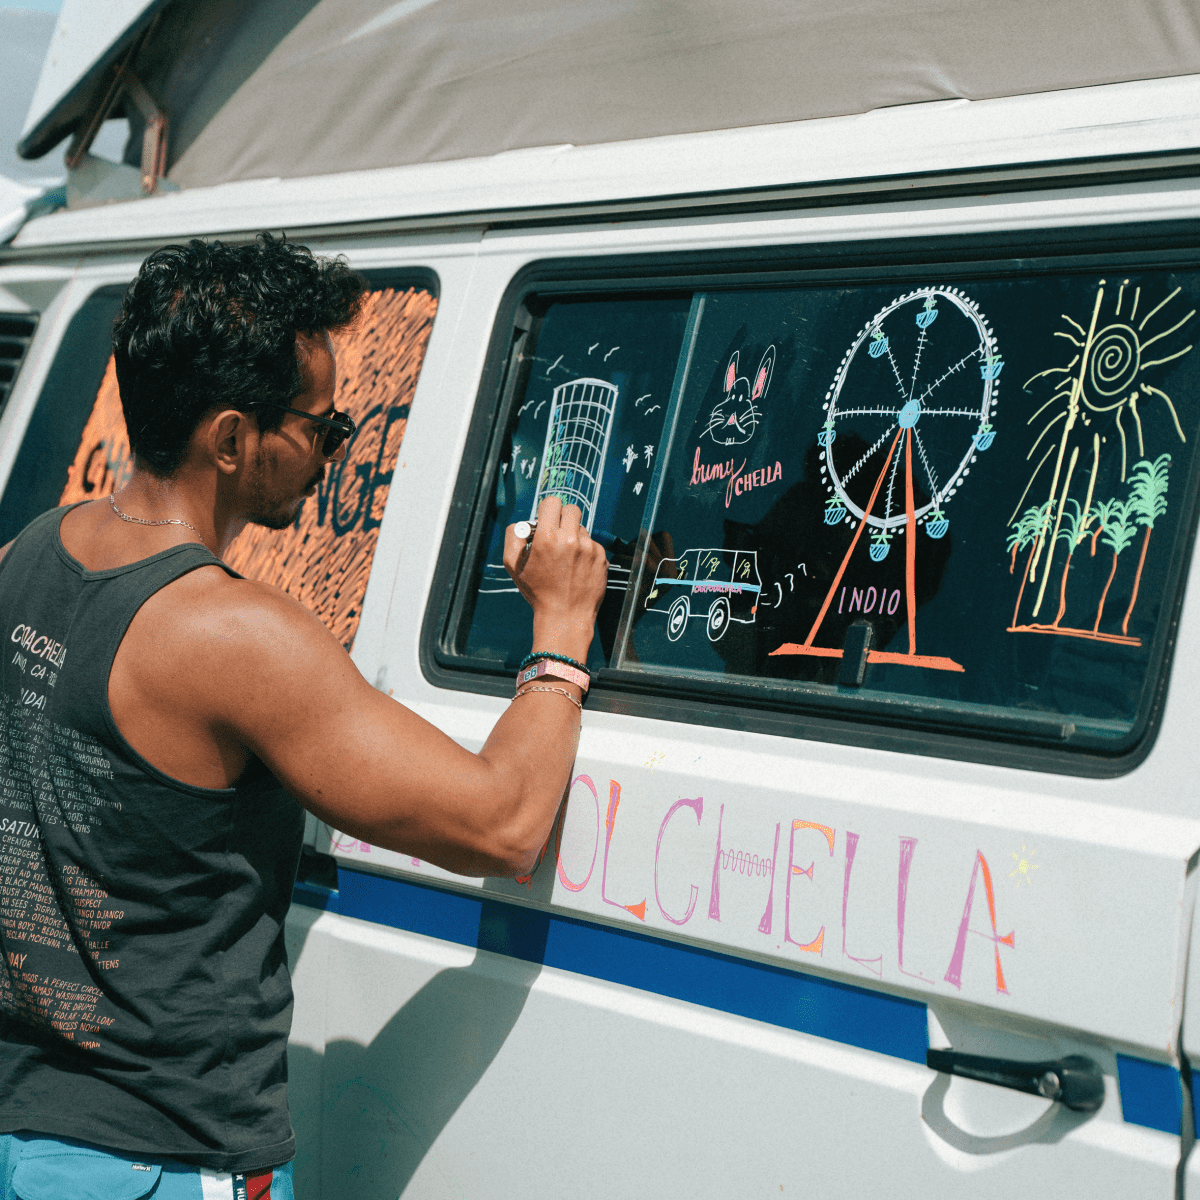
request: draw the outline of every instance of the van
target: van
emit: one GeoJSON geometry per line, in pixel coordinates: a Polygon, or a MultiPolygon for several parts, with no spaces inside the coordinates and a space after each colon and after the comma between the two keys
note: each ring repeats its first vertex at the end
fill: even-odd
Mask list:
{"type": "MultiPolygon", "coordinates": [[[[364,320],[338,338],[339,397],[362,432],[290,529],[243,533],[230,563],[295,594],[329,624],[371,684],[477,750],[506,706],[530,636],[530,613],[500,564],[502,533],[550,491],[572,492],[611,559],[577,761],[542,860],[526,879],[467,879],[310,821],[287,936],[296,997],[288,1076],[301,1200],[484,1197],[980,1196],[1200,1197],[1192,1083],[1200,1004],[1189,970],[1200,846],[1200,804],[1191,750],[1200,714],[1200,589],[1191,583],[1200,483],[1200,132],[1197,64],[1145,66],[1132,34],[1122,42],[1132,65],[919,105],[920,91],[776,118],[750,77],[705,85],[747,93],[734,127],[662,125],[648,104],[629,135],[478,149],[464,125],[397,165],[351,160],[379,131],[336,110],[287,109],[295,136],[233,117],[287,74],[267,69],[304,40],[363,55],[399,21],[409,69],[471,79],[429,49],[439,5],[358,5],[364,34],[329,25],[327,0],[280,33],[256,7],[253,62],[220,75],[202,18],[174,6],[128,5],[60,92],[35,99],[25,149],[77,132],[69,208],[28,220],[1,252],[0,542],[44,509],[118,488],[130,466],[107,339],[124,288],[150,249],[194,236],[242,240],[267,227],[353,264],[371,283],[364,320]],[[136,164],[89,161],[82,126],[115,111],[126,94],[136,164]],[[183,102],[188,54],[200,56],[222,101],[183,102]]],[[[530,90],[507,74],[506,131],[521,97],[545,130],[560,116],[613,129],[569,87],[530,90]]],[[[378,76],[351,73],[339,105],[393,87],[397,113],[421,100],[378,76]]],[[[861,29],[866,62],[900,27],[881,8],[861,29]]],[[[988,64],[1023,62],[1015,35],[990,46],[988,64]]],[[[810,60],[832,54],[812,9],[810,60]]],[[[594,28],[538,44],[547,61],[594,28]]]]}

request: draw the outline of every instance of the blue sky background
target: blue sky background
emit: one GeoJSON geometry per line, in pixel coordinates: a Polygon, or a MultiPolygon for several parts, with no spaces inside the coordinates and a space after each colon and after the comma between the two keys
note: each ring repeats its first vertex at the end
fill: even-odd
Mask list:
{"type": "Polygon", "coordinates": [[[0,4],[0,8],[12,8],[27,9],[56,14],[61,10],[62,0],[5,0],[0,4]]]}

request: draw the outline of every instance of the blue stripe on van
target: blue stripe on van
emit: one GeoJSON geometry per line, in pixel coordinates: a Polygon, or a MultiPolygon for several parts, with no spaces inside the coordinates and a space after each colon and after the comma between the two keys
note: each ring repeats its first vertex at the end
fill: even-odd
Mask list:
{"type": "MultiPolygon", "coordinates": [[[[921,1003],[656,938],[529,909],[488,898],[478,898],[338,867],[339,892],[297,883],[293,902],[598,978],[924,1064],[927,1047],[926,1010],[921,1003]]],[[[1170,1066],[1118,1053],[1118,1081],[1124,1121],[1178,1135],[1183,1115],[1180,1074],[1170,1066]]]]}
{"type": "Polygon", "coordinates": [[[1118,1054],[1117,1059],[1119,1088],[1124,1119],[1128,1122],[1178,1135],[1182,1125],[1182,1088],[1179,1071],[1172,1066],[1118,1054]]]}
{"type": "Polygon", "coordinates": [[[925,1004],[640,934],[532,910],[488,898],[476,898],[339,867],[339,909],[342,914],[542,964],[784,1027],[923,1064],[928,1044],[925,1004]]]}
{"type": "Polygon", "coordinates": [[[298,881],[293,885],[292,902],[301,906],[314,908],[325,911],[338,912],[338,892],[317,884],[302,881],[298,881]]]}

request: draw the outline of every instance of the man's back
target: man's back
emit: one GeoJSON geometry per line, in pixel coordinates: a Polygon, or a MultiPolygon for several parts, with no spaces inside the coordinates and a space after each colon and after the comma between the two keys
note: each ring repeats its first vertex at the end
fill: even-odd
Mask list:
{"type": "Polygon", "coordinates": [[[0,1123],[68,1135],[129,1152],[162,1155],[221,1170],[254,1170],[290,1157],[294,1143],[282,1100],[286,1077],[283,1047],[292,998],[281,935],[303,827],[302,811],[257,761],[248,762],[234,788],[212,789],[173,779],[148,762],[127,742],[107,703],[109,668],[137,611],[195,572],[228,575],[201,544],[184,542],[134,562],[91,571],[69,554],[58,536],[62,509],[39,518],[16,540],[0,564],[0,620],[9,646],[0,665],[0,805],[7,823],[0,1000],[19,1016],[0,1043],[0,1123]]]}

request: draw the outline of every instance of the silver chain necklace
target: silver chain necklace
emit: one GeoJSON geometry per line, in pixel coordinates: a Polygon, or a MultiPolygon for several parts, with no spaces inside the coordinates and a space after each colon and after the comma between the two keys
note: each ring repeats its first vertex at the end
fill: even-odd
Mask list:
{"type": "Polygon", "coordinates": [[[173,518],[153,521],[135,517],[125,513],[117,506],[114,495],[110,494],[108,498],[111,506],[116,515],[124,521],[149,526],[178,525],[186,527],[199,535],[199,531],[191,524],[181,519],[173,518]]]}

